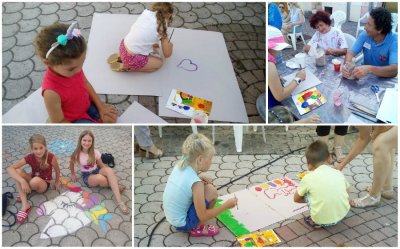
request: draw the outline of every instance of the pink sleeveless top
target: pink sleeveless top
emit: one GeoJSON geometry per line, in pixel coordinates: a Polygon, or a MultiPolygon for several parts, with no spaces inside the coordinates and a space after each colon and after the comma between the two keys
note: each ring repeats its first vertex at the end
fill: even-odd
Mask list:
{"type": "Polygon", "coordinates": [[[55,92],[60,96],[61,100],[61,107],[65,118],[71,122],[81,119],[87,119],[91,120],[96,123],[87,113],[91,103],[88,91],[85,84],[85,77],[82,69],[79,73],[69,78],[61,76],[55,73],[52,70],[48,69],[47,70],[42,83],[42,97],[46,90],[51,90],[55,92]]]}

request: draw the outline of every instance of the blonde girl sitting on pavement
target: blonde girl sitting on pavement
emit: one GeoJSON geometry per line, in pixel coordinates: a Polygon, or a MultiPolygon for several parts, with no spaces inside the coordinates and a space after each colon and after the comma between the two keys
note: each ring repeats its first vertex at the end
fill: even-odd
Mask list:
{"type": "Polygon", "coordinates": [[[219,233],[218,228],[212,225],[206,225],[205,222],[215,217],[224,211],[232,208],[236,206],[237,202],[237,198],[231,198],[218,207],[214,208],[218,195],[217,189],[212,185],[210,178],[199,174],[207,171],[211,166],[212,160],[215,150],[210,140],[202,134],[191,134],[185,141],[182,147],[182,159],[173,169],[171,174],[168,179],[166,187],[163,196],[163,205],[166,218],[171,225],[175,226],[178,231],[189,231],[190,235],[195,237],[206,236],[213,236],[219,233]]]}
{"type": "Polygon", "coordinates": [[[163,61],[159,54],[159,41],[160,41],[164,57],[167,58],[172,55],[173,45],[170,41],[167,32],[168,25],[172,22],[173,11],[173,7],[172,3],[162,2],[152,4],[152,11],[145,9],[143,12],[132,26],[129,32],[121,42],[119,49],[119,54],[115,53],[110,56],[107,61],[110,64],[111,70],[119,72],[121,71],[150,72],[155,71],[161,67],[163,63],[163,61]]]}
{"type": "Polygon", "coordinates": [[[130,211],[122,200],[120,192],[122,192],[126,187],[118,184],[118,180],[113,170],[104,164],[101,159],[101,153],[94,148],[95,144],[95,139],[93,134],[90,130],[85,130],[80,134],[76,149],[71,156],[70,163],[71,179],[75,182],[77,178],[74,167],[76,162],[80,167],[82,178],[84,183],[89,187],[110,187],[115,197],[117,204],[122,212],[127,215],[130,211]]]}
{"type": "Polygon", "coordinates": [[[49,117],[50,123],[115,123],[118,117],[118,111],[114,106],[103,103],[86,77],[82,69],[86,56],[87,47],[85,40],[77,27],[77,21],[69,25],[59,23],[55,23],[46,27],[40,31],[35,40],[36,52],[43,62],[47,67],[42,84],[42,94],[49,117]]]}
{"type": "Polygon", "coordinates": [[[50,185],[52,178],[52,169],[54,168],[56,174],[55,187],[58,191],[60,187],[60,172],[58,163],[55,155],[49,152],[48,152],[45,138],[42,135],[36,134],[29,139],[30,148],[32,152],[14,164],[7,168],[8,173],[16,182],[16,186],[19,196],[16,197],[17,202],[21,202],[22,204],[21,210],[18,211],[16,219],[17,223],[23,223],[27,218],[33,207],[28,203],[27,196],[31,191],[35,191],[39,193],[43,193],[47,191],[50,185]],[[31,173],[29,174],[20,168],[27,164],[31,167],[31,173]]]}

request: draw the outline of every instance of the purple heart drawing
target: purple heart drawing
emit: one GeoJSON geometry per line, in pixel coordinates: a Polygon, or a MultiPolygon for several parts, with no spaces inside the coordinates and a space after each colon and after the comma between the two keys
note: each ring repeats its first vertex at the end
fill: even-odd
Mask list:
{"type": "Polygon", "coordinates": [[[188,59],[184,59],[176,66],[184,70],[194,72],[192,71],[197,71],[198,67],[197,64],[193,63],[192,60],[188,59]]]}

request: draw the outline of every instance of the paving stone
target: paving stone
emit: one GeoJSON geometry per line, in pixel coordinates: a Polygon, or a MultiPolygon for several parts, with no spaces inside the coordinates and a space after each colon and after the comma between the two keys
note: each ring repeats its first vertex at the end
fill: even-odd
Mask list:
{"type": "Polygon", "coordinates": [[[274,230],[281,239],[281,240],[288,241],[289,241],[297,237],[297,236],[288,226],[285,226],[278,228],[274,230]]]}
{"type": "Polygon", "coordinates": [[[374,220],[372,220],[367,222],[364,224],[370,228],[370,229],[374,231],[379,229],[382,228],[382,225],[376,221],[374,220]]]}
{"type": "Polygon", "coordinates": [[[343,231],[342,234],[344,234],[348,239],[352,240],[360,236],[360,234],[356,231],[353,229],[349,228],[349,229],[343,231]]]}
{"type": "Polygon", "coordinates": [[[295,233],[300,236],[306,234],[310,232],[310,229],[307,228],[303,226],[300,222],[296,221],[295,222],[288,224],[288,227],[295,233]]]}
{"type": "Polygon", "coordinates": [[[335,243],[328,238],[326,238],[320,241],[316,243],[318,244],[318,245],[322,247],[332,247],[336,246],[336,243],[335,243]]]}
{"type": "Polygon", "coordinates": [[[306,234],[308,238],[310,238],[313,242],[317,242],[321,240],[330,236],[331,234],[331,233],[324,229],[317,229],[315,230],[310,232],[306,234]]]}
{"type": "Polygon", "coordinates": [[[371,245],[376,243],[377,242],[373,239],[367,234],[364,235],[356,239],[359,241],[359,242],[366,246],[371,246],[371,245]]]}
{"type": "Polygon", "coordinates": [[[361,224],[355,227],[352,228],[357,231],[360,234],[367,234],[372,231],[369,227],[364,224],[361,224]]]}
{"type": "Polygon", "coordinates": [[[356,215],[354,216],[353,216],[349,218],[344,220],[343,222],[350,227],[353,227],[358,225],[366,221],[360,217],[361,216],[356,215]]]}
{"type": "Polygon", "coordinates": [[[305,236],[300,236],[302,237],[299,237],[295,239],[288,242],[287,244],[292,247],[303,247],[308,246],[313,243],[312,242],[309,238],[305,236]]]}
{"type": "Polygon", "coordinates": [[[380,231],[376,230],[378,231],[374,231],[368,234],[370,237],[377,241],[381,241],[386,239],[388,237],[380,231]]]}

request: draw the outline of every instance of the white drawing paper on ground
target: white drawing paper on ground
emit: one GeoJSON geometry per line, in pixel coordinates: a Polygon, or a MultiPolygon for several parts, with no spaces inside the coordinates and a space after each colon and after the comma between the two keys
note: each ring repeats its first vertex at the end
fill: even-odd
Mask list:
{"type": "Polygon", "coordinates": [[[2,117],[2,123],[27,123],[36,124],[40,123],[42,124],[47,122],[48,115],[41,92],[41,87],[39,89],[32,93],[25,99],[20,102],[14,106],[6,113],[2,117]]]}
{"type": "Polygon", "coordinates": [[[383,122],[388,123],[397,124],[398,99],[398,93],[397,89],[393,88],[386,88],[385,93],[379,108],[376,118],[382,121],[383,122]]]}
{"type": "MultiPolygon", "coordinates": [[[[306,73],[306,79],[299,84],[292,93],[292,95],[295,95],[310,88],[322,83],[308,68],[305,69],[306,73]]],[[[296,76],[296,75],[298,71],[295,72],[289,75],[282,77],[285,81],[284,85],[285,87],[289,85],[296,76]]]]}
{"type": "Polygon", "coordinates": [[[160,96],[162,92],[161,88],[164,83],[165,78],[165,74],[162,69],[150,73],[136,72],[113,72],[107,62],[107,58],[114,53],[118,53],[121,40],[128,34],[131,26],[137,19],[139,15],[94,13],[88,41],[88,48],[86,58],[83,69],[87,78],[98,94],[112,94],[135,95],[139,95],[160,96]]]}
{"type": "Polygon", "coordinates": [[[145,124],[153,123],[158,124],[163,123],[167,123],[167,122],[146,108],[140,104],[138,102],[134,101],[131,106],[128,107],[125,111],[118,119],[118,123],[147,123],[145,124]]]}
{"type": "Polygon", "coordinates": [[[264,205],[260,204],[260,198],[257,196],[250,193],[248,189],[243,190],[239,191],[219,197],[224,202],[229,199],[235,197],[238,199],[238,205],[230,210],[233,216],[239,220],[249,231],[254,231],[259,229],[265,227],[266,222],[272,224],[280,221],[282,218],[274,212],[269,212],[268,208],[264,205]]]}
{"type": "MultiPolygon", "coordinates": [[[[218,199],[222,199],[224,201],[235,195],[238,199],[239,211],[234,208],[230,209],[233,218],[237,220],[239,224],[243,224],[246,229],[252,232],[270,225],[281,221],[308,210],[307,204],[301,203],[296,203],[292,200],[297,187],[297,183],[288,178],[279,178],[274,180],[251,187],[248,189],[243,190],[219,197],[218,199]]],[[[225,224],[230,230],[229,224],[225,224]]]]}
{"type": "Polygon", "coordinates": [[[345,122],[346,123],[352,124],[353,123],[357,123],[355,124],[362,123],[367,123],[362,119],[364,118],[360,118],[353,114],[350,114],[348,118],[345,122]]]}
{"type": "Polygon", "coordinates": [[[186,118],[181,114],[166,108],[166,104],[170,95],[171,89],[177,89],[184,92],[190,93],[213,102],[213,108],[208,120],[248,123],[248,118],[242,95],[238,83],[228,52],[223,35],[219,32],[183,29],[175,29],[172,40],[174,47],[173,55],[165,61],[164,67],[167,69],[167,80],[163,80],[162,85],[162,95],[159,102],[159,115],[169,117],[186,118]]]}

